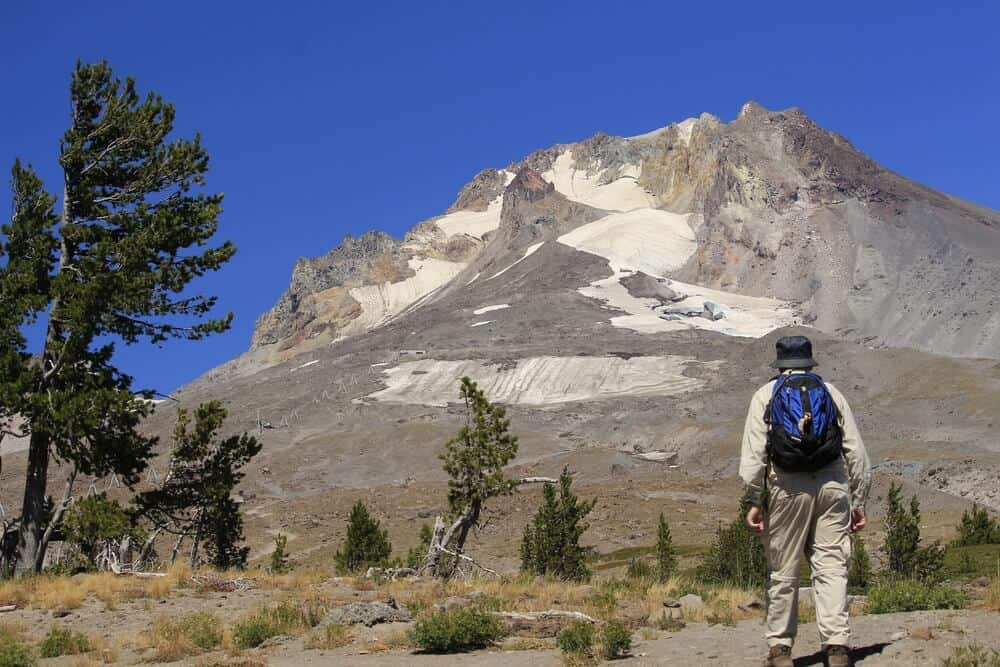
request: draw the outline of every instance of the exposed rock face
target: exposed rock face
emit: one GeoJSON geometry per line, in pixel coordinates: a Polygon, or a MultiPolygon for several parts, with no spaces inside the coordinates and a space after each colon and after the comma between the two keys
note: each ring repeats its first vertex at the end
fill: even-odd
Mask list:
{"type": "Polygon", "coordinates": [[[326,292],[326,302],[332,302],[336,319],[349,319],[357,311],[357,305],[344,288],[372,280],[382,279],[394,282],[407,274],[405,263],[401,266],[396,256],[401,243],[384,232],[370,231],[357,238],[347,235],[340,245],[325,255],[315,258],[300,258],[293,269],[291,284],[272,309],[258,319],[252,341],[252,348],[273,344],[306,331],[323,308],[316,295],[326,292]]]}
{"type": "Polygon", "coordinates": [[[448,213],[460,210],[485,211],[489,203],[503,193],[506,183],[506,177],[503,172],[493,168],[487,168],[478,173],[469,183],[462,188],[456,200],[448,210],[448,213]]]}

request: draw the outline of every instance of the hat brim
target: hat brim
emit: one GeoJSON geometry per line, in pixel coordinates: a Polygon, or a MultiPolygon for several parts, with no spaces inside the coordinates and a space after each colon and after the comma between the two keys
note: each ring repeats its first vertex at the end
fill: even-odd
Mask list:
{"type": "Polygon", "coordinates": [[[794,359],[776,360],[770,365],[771,368],[778,369],[788,369],[811,368],[819,365],[814,359],[810,358],[792,358],[794,359]]]}

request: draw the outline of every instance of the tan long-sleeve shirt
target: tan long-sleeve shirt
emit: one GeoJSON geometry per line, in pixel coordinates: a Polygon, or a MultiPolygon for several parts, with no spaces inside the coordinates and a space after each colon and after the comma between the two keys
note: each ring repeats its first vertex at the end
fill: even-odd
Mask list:
{"type": "MultiPolygon", "coordinates": [[[[766,410],[773,393],[774,380],[759,389],[752,398],[746,420],[742,443],[739,473],[745,485],[746,497],[751,504],[759,505],[764,488],[768,459],[766,448],[768,428],[764,419],[766,410]]],[[[843,395],[830,383],[825,384],[840,413],[840,424],[843,431],[843,454],[850,482],[853,507],[864,508],[871,484],[871,470],[869,457],[859,432],[851,409],[843,395]]]]}

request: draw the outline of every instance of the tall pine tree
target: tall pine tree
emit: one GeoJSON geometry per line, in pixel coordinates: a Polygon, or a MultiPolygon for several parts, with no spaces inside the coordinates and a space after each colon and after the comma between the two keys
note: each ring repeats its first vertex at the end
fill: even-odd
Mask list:
{"type": "Polygon", "coordinates": [[[386,529],[382,529],[378,520],[371,516],[363,502],[359,500],[353,507],[349,519],[347,533],[341,548],[335,554],[336,569],[341,573],[354,573],[371,566],[385,565],[391,553],[391,546],[386,529]]]}
{"type": "MultiPolygon", "coordinates": [[[[134,500],[135,516],[152,524],[152,540],[162,532],[176,537],[172,561],[186,539],[191,541],[189,561],[193,568],[205,561],[218,568],[244,567],[250,549],[243,545],[243,521],[239,506],[232,496],[235,488],[243,478],[245,465],[261,450],[260,442],[245,433],[222,438],[219,434],[228,413],[219,401],[210,401],[196,407],[192,418],[187,409],[178,409],[172,450],[167,474],[159,487],[139,494],[134,500]]],[[[144,561],[153,544],[148,541],[139,560],[144,561]]]]}
{"type": "Polygon", "coordinates": [[[661,512],[659,517],[656,550],[656,576],[658,581],[662,583],[666,581],[675,574],[677,563],[677,553],[672,541],[672,537],[669,526],[666,520],[665,515],[661,512]]]}
{"type": "Polygon", "coordinates": [[[232,314],[216,320],[210,317],[216,299],[187,292],[190,281],[225,264],[236,250],[229,242],[210,247],[221,209],[222,194],[202,194],[209,158],[197,134],[192,140],[172,137],[175,108],[153,92],[141,97],[133,79],[119,80],[106,62],[76,65],[70,81],[70,125],[61,138],[59,162],[62,172],[61,211],[33,170],[16,161],[12,171],[13,215],[0,232],[0,410],[24,418],[23,434],[30,435],[26,479],[15,554],[5,553],[7,562],[15,560],[15,574],[24,575],[39,570],[45,553],[44,511],[50,462],[65,463],[70,472],[70,489],[76,473],[98,476],[114,473],[126,484],[137,482],[156,440],[138,432],[137,426],[150,410],[148,402],[132,390],[132,379],[114,364],[115,341],[159,343],[172,338],[196,340],[228,328],[232,314]],[[45,331],[40,349],[30,349],[21,331],[34,323],[45,331]]]}
{"type": "Polygon", "coordinates": [[[572,479],[568,469],[564,469],[559,479],[558,496],[555,484],[545,483],[543,490],[543,502],[532,522],[525,527],[521,548],[522,570],[531,574],[555,577],[566,580],[581,581],[589,578],[590,572],[586,565],[586,551],[578,542],[588,526],[584,520],[596,504],[596,500],[582,501],[571,491],[572,479]]]}

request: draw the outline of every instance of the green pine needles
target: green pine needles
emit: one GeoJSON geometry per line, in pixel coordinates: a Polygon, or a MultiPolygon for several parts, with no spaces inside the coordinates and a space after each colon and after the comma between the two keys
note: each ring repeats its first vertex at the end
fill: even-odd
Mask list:
{"type": "Polygon", "coordinates": [[[521,549],[521,569],[530,574],[556,577],[563,580],[582,581],[589,579],[590,572],[586,565],[586,551],[578,542],[588,526],[584,520],[596,504],[596,500],[582,501],[571,491],[572,479],[568,469],[564,469],[559,479],[558,494],[554,484],[546,483],[543,489],[543,501],[532,522],[525,527],[521,549]]]}
{"type": "Polygon", "coordinates": [[[656,565],[655,574],[658,582],[664,583],[676,573],[678,560],[676,548],[674,547],[669,526],[662,511],[659,516],[657,539],[655,550],[656,565]]]}
{"type": "MultiPolygon", "coordinates": [[[[70,124],[60,140],[61,198],[50,195],[31,166],[15,160],[11,174],[13,207],[10,222],[0,227],[0,418],[17,415],[25,421],[16,434],[30,436],[24,493],[16,549],[3,552],[4,565],[20,576],[40,570],[51,531],[46,531],[44,509],[50,460],[62,463],[72,472],[98,477],[115,473],[125,485],[135,485],[146,466],[156,440],[138,431],[139,422],[150,412],[152,391],[134,391],[131,378],[115,365],[116,344],[159,343],[175,338],[197,340],[228,329],[232,316],[210,317],[217,299],[189,291],[190,282],[223,266],[236,252],[231,242],[212,244],[221,211],[222,194],[202,192],[210,159],[197,134],[191,139],[173,136],[175,108],[155,93],[140,94],[133,79],[116,77],[107,63],[77,64],[70,79],[70,124]],[[30,347],[22,331],[30,325],[44,332],[40,346],[30,347]]],[[[56,521],[66,506],[56,507],[56,521]]]]}
{"type": "Polygon", "coordinates": [[[385,566],[392,551],[387,530],[381,529],[379,521],[371,516],[363,502],[358,500],[353,507],[348,522],[347,534],[341,547],[335,554],[336,569],[340,574],[356,573],[373,566],[385,566]]]}

